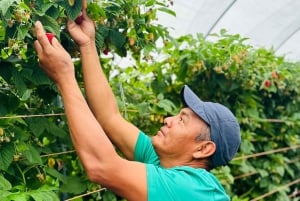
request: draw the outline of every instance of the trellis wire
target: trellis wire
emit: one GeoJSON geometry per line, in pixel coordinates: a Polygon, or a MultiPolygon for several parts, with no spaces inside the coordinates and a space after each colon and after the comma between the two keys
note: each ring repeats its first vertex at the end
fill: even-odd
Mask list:
{"type": "MultiPolygon", "coordinates": [[[[23,118],[42,117],[57,116],[61,116],[66,114],[64,113],[52,113],[50,114],[43,114],[23,115],[5,116],[0,116],[0,119],[6,119],[23,118]]],[[[263,122],[280,123],[284,123],[293,121],[295,120],[290,120],[272,119],[260,119],[254,118],[256,119],[251,119],[253,120],[263,122]]],[[[124,106],[126,105],[124,91],[122,86],[120,83],[120,89],[122,98],[122,102],[124,106]]],[[[127,108],[124,112],[126,113],[130,111],[131,112],[137,112],[137,110],[127,110],[127,108]]],[[[125,106],[124,108],[126,108],[125,106]]]]}
{"type": "Polygon", "coordinates": [[[297,190],[295,191],[288,196],[290,198],[296,197],[296,196],[300,195],[300,190],[297,190]]]}
{"type": "Polygon", "coordinates": [[[69,199],[68,199],[64,201],[69,201],[76,200],[76,199],[84,197],[92,194],[101,192],[102,191],[106,190],[106,188],[102,188],[98,189],[94,191],[88,192],[84,194],[79,195],[69,199]]]}
{"type": "MultiPolygon", "coordinates": [[[[239,160],[253,158],[260,156],[267,155],[279,152],[284,152],[292,149],[296,149],[300,148],[300,143],[299,145],[295,145],[288,147],[276,149],[268,151],[248,155],[234,158],[231,160],[239,160]]],[[[41,155],[41,157],[46,157],[60,155],[76,152],[75,150],[69,150],[69,151],[54,153],[49,154],[45,155],[41,155]]]]}
{"type": "MultiPolygon", "coordinates": [[[[258,153],[234,158],[233,160],[240,160],[252,158],[260,156],[267,155],[275,153],[287,151],[292,149],[296,149],[300,148],[300,145],[293,145],[293,146],[282,148],[272,150],[258,153]]],[[[62,116],[66,114],[64,113],[55,113],[53,114],[48,114],[28,115],[22,115],[8,116],[4,116],[0,117],[0,119],[5,119],[24,118],[43,117],[58,116],[62,116]]],[[[300,183],[300,179],[297,179],[287,184],[275,189],[256,198],[251,200],[252,201],[257,201],[269,196],[279,191],[298,183],[300,183]]],[[[66,200],[67,201],[71,201],[91,194],[98,193],[104,190],[106,190],[106,188],[102,188],[97,190],[80,195],[66,200]]],[[[44,155],[41,155],[41,157],[57,156],[58,155],[73,153],[75,152],[75,150],[72,150],[68,151],[44,155]]],[[[265,121],[275,123],[284,123],[288,121],[276,119],[263,119],[265,120],[260,119],[259,121],[265,121]]],[[[252,172],[250,173],[245,174],[238,176],[234,178],[237,179],[244,177],[251,176],[255,174],[257,174],[257,172],[252,172]]],[[[290,196],[295,196],[294,194],[290,196]]],[[[120,88],[122,88],[121,85],[120,88]]],[[[299,192],[296,193],[299,194],[299,192]]]]}
{"type": "Polygon", "coordinates": [[[300,148],[300,145],[294,145],[292,146],[283,148],[275,149],[268,151],[258,153],[254,154],[252,154],[244,156],[238,157],[236,157],[232,160],[240,160],[245,159],[252,158],[260,156],[272,154],[274,153],[287,151],[291,149],[296,149],[300,148]]]}
{"type": "Polygon", "coordinates": [[[300,183],[300,178],[298,179],[297,179],[291,182],[277,188],[271,191],[260,196],[255,198],[256,199],[249,200],[252,201],[257,201],[269,196],[279,191],[291,186],[295,184],[300,183]]]}
{"type": "MultiPolygon", "coordinates": [[[[253,171],[255,172],[251,172],[240,175],[234,177],[234,180],[240,179],[246,177],[251,176],[257,174],[259,174],[259,172],[253,171]]],[[[286,163],[290,164],[298,162],[300,159],[297,159],[289,161],[286,163]]]]}

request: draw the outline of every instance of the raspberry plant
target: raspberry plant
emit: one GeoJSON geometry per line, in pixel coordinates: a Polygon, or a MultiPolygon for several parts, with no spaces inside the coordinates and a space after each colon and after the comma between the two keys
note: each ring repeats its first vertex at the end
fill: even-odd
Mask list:
{"type": "MultiPolygon", "coordinates": [[[[183,83],[188,83],[199,95],[204,100],[221,102],[228,106],[237,116],[242,128],[242,143],[238,155],[241,159],[232,161],[229,167],[213,170],[230,195],[233,200],[251,200],[275,189],[284,189],[271,195],[263,200],[297,200],[298,184],[286,186],[299,177],[299,149],[295,148],[282,152],[246,159],[242,157],[285,147],[296,147],[300,145],[299,130],[299,82],[299,64],[287,61],[282,57],[276,56],[272,50],[256,49],[244,43],[245,39],[238,35],[228,35],[224,29],[215,35],[215,42],[206,41],[202,35],[192,36],[183,36],[176,39],[169,36],[168,30],[156,22],[157,12],[165,12],[175,15],[169,8],[172,1],[141,0],[141,1],[103,0],[88,1],[88,11],[97,28],[96,41],[103,68],[117,97],[120,109],[125,117],[149,134],[156,133],[157,129],[163,122],[164,117],[176,113],[181,105],[178,94],[183,83]],[[115,59],[126,56],[135,62],[124,69],[117,65],[115,59]],[[157,40],[163,41],[163,47],[156,47],[157,40]]],[[[54,33],[74,59],[78,81],[82,87],[82,78],[80,68],[80,56],[77,47],[70,38],[65,28],[67,15],[74,21],[81,11],[81,0],[0,0],[0,7],[0,147],[0,200],[65,200],[89,192],[96,192],[77,199],[86,200],[124,200],[108,191],[97,191],[101,186],[89,182],[73,148],[68,132],[61,99],[55,86],[39,68],[36,55],[32,45],[35,38],[32,28],[35,21],[41,20],[47,32],[54,33]]]]}

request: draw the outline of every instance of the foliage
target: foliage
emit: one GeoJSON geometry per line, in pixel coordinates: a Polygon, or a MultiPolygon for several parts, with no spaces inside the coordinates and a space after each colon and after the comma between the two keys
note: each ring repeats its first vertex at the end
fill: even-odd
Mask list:
{"type": "MultiPolygon", "coordinates": [[[[104,69],[117,96],[119,105],[123,115],[151,136],[163,122],[164,117],[176,113],[181,105],[178,95],[183,84],[188,83],[203,100],[216,101],[225,104],[236,114],[241,126],[243,140],[237,158],[231,162],[230,166],[216,169],[212,172],[217,176],[233,200],[250,200],[276,189],[280,190],[261,200],[285,200],[293,198],[299,188],[299,182],[293,185],[286,185],[299,178],[299,147],[260,156],[245,158],[251,154],[260,153],[281,148],[296,146],[300,144],[299,131],[299,85],[300,69],[298,63],[288,62],[282,57],[276,56],[272,50],[258,49],[246,44],[246,39],[238,35],[228,35],[225,30],[211,36],[212,41],[205,39],[200,33],[196,36],[185,36],[175,39],[168,35],[167,29],[156,23],[156,13],[160,11],[175,15],[168,7],[169,1],[144,0],[140,1],[133,0],[97,1],[89,1],[88,10],[97,27],[97,45],[104,69]],[[126,55],[133,63],[124,67],[120,64],[126,55]],[[161,45],[156,45],[159,40],[161,45]]],[[[77,47],[70,38],[65,30],[66,16],[70,16],[74,20],[80,12],[81,0],[75,1],[73,6],[68,1],[60,1],[0,0],[0,45],[1,49],[0,68],[0,200],[62,200],[91,191],[97,191],[101,186],[89,182],[75,153],[69,136],[61,100],[56,88],[39,68],[36,55],[32,45],[34,41],[33,23],[37,20],[42,21],[47,31],[54,33],[74,59],[78,81],[82,87],[79,53],[77,47]]],[[[81,198],[85,200],[123,200],[109,191],[102,191],[81,198]]]]}

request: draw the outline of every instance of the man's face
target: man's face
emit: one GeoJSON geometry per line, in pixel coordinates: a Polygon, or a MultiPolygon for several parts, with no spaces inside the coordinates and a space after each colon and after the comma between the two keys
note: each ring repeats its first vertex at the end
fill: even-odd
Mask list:
{"type": "Polygon", "coordinates": [[[175,116],[165,118],[164,122],[164,126],[158,131],[156,136],[152,137],[152,143],[155,149],[159,156],[175,157],[177,158],[188,154],[189,156],[193,151],[195,146],[197,145],[196,136],[200,134],[203,129],[207,127],[206,123],[197,116],[190,108],[185,108],[180,111],[180,113],[175,116]]]}

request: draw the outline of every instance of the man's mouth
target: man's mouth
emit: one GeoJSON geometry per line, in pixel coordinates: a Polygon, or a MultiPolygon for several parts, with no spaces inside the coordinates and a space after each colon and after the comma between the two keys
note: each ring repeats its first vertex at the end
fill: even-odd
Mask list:
{"type": "Polygon", "coordinates": [[[163,132],[162,128],[158,131],[158,135],[165,136],[164,132],[163,132]]]}

